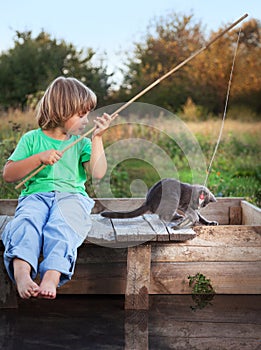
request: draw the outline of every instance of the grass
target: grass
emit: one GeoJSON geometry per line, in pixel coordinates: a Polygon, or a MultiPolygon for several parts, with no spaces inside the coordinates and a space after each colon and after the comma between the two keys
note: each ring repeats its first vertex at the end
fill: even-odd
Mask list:
{"type": "MultiPolygon", "coordinates": [[[[261,167],[260,158],[261,142],[260,138],[261,130],[261,122],[255,121],[244,122],[233,120],[227,120],[225,126],[217,153],[212,166],[211,172],[208,179],[208,186],[213,193],[218,197],[243,197],[252,203],[261,206],[261,167]]],[[[178,178],[182,181],[191,183],[193,182],[191,169],[186,158],[186,152],[182,151],[175,141],[174,130],[175,126],[172,120],[155,120],[153,130],[143,130],[132,128],[132,137],[149,138],[154,146],[155,143],[169,155],[169,163],[174,163],[176,167],[178,178]]],[[[156,168],[147,162],[132,158],[119,163],[112,173],[111,184],[115,196],[139,196],[139,185],[136,191],[130,190],[131,185],[135,179],[141,179],[148,188],[160,178],[156,168]],[[120,172],[125,175],[122,184],[118,178],[115,183],[113,177],[120,172]]],[[[220,120],[212,120],[200,122],[187,122],[186,125],[189,130],[195,137],[200,147],[206,166],[208,166],[215,147],[219,132],[220,126],[220,120]]],[[[118,129],[107,138],[107,143],[109,144],[117,141],[118,137],[129,137],[128,133],[121,130],[120,136],[118,129]]],[[[188,149],[195,146],[188,143],[188,149]]],[[[167,176],[172,176],[166,169],[167,176]]],[[[202,177],[205,178],[206,173],[202,173],[202,177]]],[[[140,121],[146,124],[146,121],[140,121]]],[[[168,162],[165,167],[168,168],[168,162]]]]}
{"type": "MultiPolygon", "coordinates": [[[[170,118],[140,118],[135,120],[131,117],[119,124],[114,126],[106,133],[104,138],[109,166],[108,176],[112,195],[116,197],[143,197],[150,186],[163,177],[177,177],[182,181],[191,183],[204,181],[207,167],[211,158],[218,137],[221,121],[216,119],[201,122],[189,121],[180,127],[170,118]]],[[[252,203],[261,206],[261,151],[261,142],[260,138],[261,130],[261,122],[256,120],[243,122],[238,120],[228,120],[225,123],[221,141],[208,180],[208,187],[216,196],[231,197],[243,197],[252,203]]],[[[14,148],[23,133],[37,126],[34,120],[33,112],[12,111],[6,114],[1,115],[0,132],[0,165],[2,170],[7,158],[14,148]]],[[[0,186],[0,198],[18,198],[19,191],[14,190],[14,184],[5,184],[1,177],[0,186]]],[[[102,192],[96,189],[102,187],[102,181],[97,183],[89,181],[86,185],[87,192],[94,197],[102,192]]]]}

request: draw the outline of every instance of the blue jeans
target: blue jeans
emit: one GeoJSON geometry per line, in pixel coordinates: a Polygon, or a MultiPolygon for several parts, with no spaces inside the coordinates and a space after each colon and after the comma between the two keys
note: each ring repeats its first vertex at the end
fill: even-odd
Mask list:
{"type": "Polygon", "coordinates": [[[20,197],[17,206],[14,219],[8,223],[2,235],[2,240],[5,247],[4,258],[4,263],[10,277],[14,282],[13,259],[18,258],[28,262],[31,266],[31,276],[33,280],[39,271],[41,279],[47,270],[56,270],[61,272],[61,276],[59,286],[70,280],[73,274],[77,255],[77,249],[83,242],[91,227],[90,213],[94,204],[93,200],[80,194],[52,192],[32,194],[28,196],[20,197]],[[39,257],[42,252],[43,260],[38,264],[39,257]]]}

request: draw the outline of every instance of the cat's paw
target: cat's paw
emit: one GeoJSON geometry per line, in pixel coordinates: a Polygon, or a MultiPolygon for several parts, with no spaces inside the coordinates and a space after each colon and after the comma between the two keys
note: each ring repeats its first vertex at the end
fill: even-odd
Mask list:
{"type": "Polygon", "coordinates": [[[206,224],[209,226],[216,226],[220,224],[216,221],[210,221],[210,222],[206,224]]]}

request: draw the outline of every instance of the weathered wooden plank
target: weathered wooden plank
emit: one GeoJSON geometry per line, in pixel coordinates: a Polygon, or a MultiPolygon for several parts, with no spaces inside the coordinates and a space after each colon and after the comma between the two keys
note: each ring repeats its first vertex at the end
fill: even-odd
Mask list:
{"type": "MultiPolygon", "coordinates": [[[[152,244],[152,261],[156,263],[167,262],[184,262],[191,263],[189,262],[220,261],[239,261],[243,262],[254,261],[261,261],[260,246],[254,247],[241,247],[227,246],[225,249],[224,246],[203,246],[183,245],[163,242],[159,243],[152,244]]],[[[77,264],[87,264],[98,263],[103,264],[104,262],[113,263],[120,263],[118,262],[126,263],[127,259],[127,248],[117,249],[119,248],[109,248],[93,245],[88,245],[88,246],[80,248],[78,253],[77,264]]]]}
{"type": "Polygon", "coordinates": [[[144,218],[151,226],[153,230],[156,234],[155,238],[151,240],[164,241],[169,241],[169,233],[165,225],[158,217],[158,215],[152,214],[144,214],[143,216],[144,218]]]}
{"type": "MultiPolygon", "coordinates": [[[[174,296],[160,295],[151,296],[150,323],[150,336],[157,335],[160,344],[160,340],[170,336],[169,344],[176,344],[175,349],[225,349],[248,349],[246,350],[258,349],[257,345],[261,335],[261,320],[260,316],[261,306],[261,296],[229,295],[215,295],[212,304],[194,313],[190,308],[194,303],[190,295],[174,296]]],[[[154,339],[149,339],[154,343],[154,339]]]]}
{"type": "Polygon", "coordinates": [[[150,316],[153,317],[153,312],[160,319],[172,320],[170,318],[180,321],[184,320],[189,321],[215,322],[216,323],[226,322],[230,324],[237,323],[250,324],[254,323],[257,324],[261,324],[261,295],[220,295],[216,294],[212,300],[212,303],[198,312],[192,312],[191,307],[194,303],[191,295],[152,295],[150,298],[150,316]],[[175,314],[173,314],[173,309],[175,310],[175,314]]]}
{"type": "Polygon", "coordinates": [[[242,210],[241,206],[231,206],[229,209],[229,224],[232,225],[241,225],[242,223],[242,210]]]}
{"type": "Polygon", "coordinates": [[[101,215],[97,214],[93,214],[92,216],[91,214],[92,223],[92,227],[86,238],[89,242],[100,245],[105,246],[112,246],[112,247],[116,245],[116,242],[115,233],[110,219],[104,218],[101,215]]]}
{"type": "Polygon", "coordinates": [[[261,223],[261,208],[259,208],[246,201],[242,201],[241,203],[242,209],[242,225],[253,225],[257,226],[258,224],[260,227],[261,223]]]}
{"type": "Polygon", "coordinates": [[[193,228],[197,235],[194,239],[185,243],[185,244],[203,246],[214,246],[218,245],[226,247],[227,246],[252,246],[261,246],[261,226],[234,226],[229,225],[225,226],[197,226],[193,228]]]}
{"type": "Polygon", "coordinates": [[[127,267],[127,278],[126,282],[125,303],[125,309],[139,310],[143,309],[147,310],[149,307],[149,298],[148,294],[150,286],[150,278],[151,256],[151,244],[146,244],[128,248],[127,267]]]}
{"type": "MultiPolygon", "coordinates": [[[[224,294],[261,294],[261,278],[260,276],[261,266],[260,262],[237,263],[227,262],[183,263],[152,263],[150,294],[189,294],[192,292],[188,286],[187,276],[199,272],[203,273],[210,279],[217,293],[224,294]]],[[[123,263],[106,263],[102,264],[97,264],[77,265],[73,280],[59,289],[59,293],[71,294],[124,294],[126,283],[126,265],[123,263]]]]}
{"type": "Polygon", "coordinates": [[[152,263],[151,270],[150,294],[190,294],[191,290],[188,285],[187,275],[194,275],[199,272],[210,278],[212,284],[217,293],[222,294],[261,294],[261,262],[250,262],[246,263],[242,262],[194,262],[189,264],[185,263],[152,263]]]}
{"type": "Polygon", "coordinates": [[[155,335],[158,340],[158,348],[161,348],[161,341],[167,337],[169,339],[168,344],[172,344],[173,348],[178,349],[213,349],[228,350],[243,349],[250,350],[259,349],[261,332],[260,313],[260,296],[252,295],[253,303],[249,296],[220,296],[216,295],[212,301],[212,305],[194,313],[190,308],[193,303],[191,296],[163,296],[151,296],[150,324],[150,341],[154,343],[155,339],[151,338],[155,335]]]}
{"type": "Polygon", "coordinates": [[[136,242],[141,243],[149,241],[155,237],[155,233],[152,228],[148,223],[142,216],[130,219],[112,219],[112,223],[115,231],[117,241],[122,243],[123,242],[127,243],[136,242]]]}
{"type": "Polygon", "coordinates": [[[237,247],[229,246],[224,248],[224,246],[200,246],[172,244],[166,244],[164,243],[156,246],[152,244],[152,261],[156,263],[165,262],[188,262],[186,263],[195,262],[236,262],[261,261],[261,246],[255,247],[237,247]]]}
{"type": "Polygon", "coordinates": [[[87,264],[77,264],[75,269],[75,273],[71,281],[67,283],[58,289],[58,294],[121,294],[125,295],[126,285],[126,271],[127,273],[126,263],[112,263],[104,262],[103,264],[99,263],[87,264]]]}
{"type": "Polygon", "coordinates": [[[169,227],[171,226],[167,226],[168,232],[169,230],[170,241],[180,242],[190,240],[196,237],[196,232],[191,228],[187,228],[177,229],[179,230],[169,227]]]}
{"type": "Polygon", "coordinates": [[[187,228],[176,230],[171,228],[171,223],[170,225],[166,225],[159,219],[157,215],[154,215],[147,214],[143,215],[145,219],[153,228],[153,229],[156,233],[156,240],[160,242],[165,241],[174,241],[178,242],[183,241],[194,238],[196,235],[192,228],[187,228]]]}
{"type": "MultiPolygon", "coordinates": [[[[161,346],[162,343],[164,347],[166,343],[171,344],[171,347],[165,347],[165,349],[178,349],[209,350],[256,350],[260,350],[260,341],[256,337],[254,338],[244,334],[248,334],[248,329],[250,329],[251,325],[239,327],[234,332],[234,325],[228,325],[225,323],[220,331],[216,336],[209,337],[206,335],[196,337],[190,335],[193,324],[188,323],[183,326],[179,325],[178,326],[177,332],[183,335],[179,337],[176,331],[174,337],[171,332],[170,335],[166,335],[158,334],[158,328],[150,327],[150,342],[154,344],[159,344],[158,349],[164,349],[161,346]],[[226,336],[222,336],[222,330],[226,327],[230,329],[231,327],[231,337],[226,336]],[[240,338],[239,334],[245,335],[240,338]]],[[[198,328],[202,327],[203,330],[209,326],[204,323],[200,323],[202,324],[197,324],[198,328]]],[[[256,325],[254,328],[255,331],[260,332],[259,328],[256,325]]],[[[211,327],[219,328],[220,324],[215,324],[211,327]]],[[[176,327],[175,322],[172,327],[176,327]]]]}
{"type": "MultiPolygon", "coordinates": [[[[121,248],[121,249],[109,247],[105,247],[97,245],[89,244],[85,244],[80,247],[78,251],[77,264],[90,264],[99,263],[103,264],[107,262],[108,263],[125,263],[126,265],[127,259],[127,248],[121,248]]],[[[88,268],[88,265],[86,265],[86,268],[88,268]]]]}
{"type": "MultiPolygon", "coordinates": [[[[253,245],[256,246],[261,244],[261,226],[239,225],[229,225],[225,226],[196,226],[192,228],[196,233],[196,237],[191,241],[187,241],[188,244],[197,245],[223,245],[228,246],[231,242],[231,245],[242,246],[246,245],[249,246],[253,245]]],[[[102,217],[97,214],[93,214],[92,217],[93,223],[93,227],[89,233],[87,239],[96,244],[111,243],[116,240],[115,239],[113,227],[110,220],[102,217]]],[[[144,235],[144,237],[140,236],[139,241],[146,241],[154,238],[154,234],[153,225],[156,230],[154,223],[151,225],[140,217],[135,224],[135,219],[130,219],[134,222],[128,221],[126,223],[125,219],[119,220],[119,226],[121,230],[127,232],[129,236],[133,235],[136,240],[139,233],[144,235]],[[134,230],[129,230],[128,225],[130,225],[134,230]]],[[[0,216],[1,226],[1,231],[3,230],[7,222],[12,219],[12,217],[0,216]]],[[[156,224],[156,218],[152,218],[154,219],[156,224]]],[[[161,228],[161,221],[160,226],[161,228]]]]}
{"type": "MultiPolygon", "coordinates": [[[[188,285],[187,276],[195,274],[199,272],[204,274],[208,278],[210,278],[213,286],[218,294],[261,294],[261,261],[257,262],[185,262],[177,263],[151,262],[151,268],[150,285],[149,294],[190,294],[191,290],[188,285]]],[[[126,288],[126,263],[114,263],[104,262],[106,263],[80,264],[76,265],[75,274],[70,282],[58,289],[59,294],[125,294],[126,288]]]]}
{"type": "Polygon", "coordinates": [[[169,322],[160,322],[154,319],[150,320],[150,341],[159,345],[158,349],[162,348],[160,344],[162,340],[167,339],[172,349],[182,349],[205,350],[215,349],[220,350],[260,350],[260,338],[261,328],[260,324],[229,324],[226,322],[221,323],[207,322],[201,322],[179,321],[169,320],[169,322]],[[153,334],[155,334],[156,339],[154,339],[153,334]]]}

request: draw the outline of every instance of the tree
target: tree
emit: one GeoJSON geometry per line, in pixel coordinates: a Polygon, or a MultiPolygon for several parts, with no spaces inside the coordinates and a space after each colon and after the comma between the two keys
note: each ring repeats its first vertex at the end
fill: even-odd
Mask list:
{"type": "MultiPolygon", "coordinates": [[[[200,23],[194,22],[193,15],[181,16],[173,13],[164,18],[160,17],[153,22],[147,33],[143,42],[136,43],[133,55],[129,57],[123,84],[116,97],[121,100],[125,100],[135,95],[158,78],[200,49],[223,29],[210,33],[210,37],[206,39],[200,23]]],[[[186,102],[189,97],[196,105],[203,106],[205,111],[218,114],[223,112],[226,94],[238,31],[238,27],[227,33],[206,50],[143,96],[141,101],[158,105],[174,112],[180,109],[186,102]]],[[[260,98],[261,94],[261,77],[260,68],[261,58],[260,23],[253,19],[242,25],[239,50],[237,55],[230,98],[234,104],[243,105],[260,114],[261,106],[260,98]]]]}
{"type": "MultiPolygon", "coordinates": [[[[193,60],[190,72],[191,78],[191,91],[190,95],[196,104],[204,105],[207,109],[216,113],[221,113],[224,108],[225,98],[236,45],[239,33],[239,29],[235,28],[222,37],[207,50],[193,60]]],[[[260,35],[261,31],[260,24],[254,19],[252,19],[242,24],[235,64],[230,96],[230,104],[245,106],[257,113],[261,112],[261,104],[260,100],[261,92],[261,75],[260,71],[261,61],[261,50],[260,35]]],[[[211,33],[210,39],[218,34],[219,30],[217,33],[211,33]]]]}
{"type": "Polygon", "coordinates": [[[249,106],[255,112],[261,114],[261,69],[260,71],[261,63],[261,23],[255,19],[252,19],[242,25],[242,31],[240,37],[240,46],[235,68],[235,74],[233,87],[231,94],[232,101],[236,104],[249,106]]]}
{"type": "Polygon", "coordinates": [[[4,108],[15,107],[24,108],[27,102],[28,96],[37,94],[40,91],[45,90],[51,81],[59,75],[70,76],[77,78],[94,90],[97,95],[100,106],[105,101],[108,95],[108,90],[110,86],[108,82],[109,76],[106,72],[106,67],[100,66],[95,66],[91,63],[95,53],[90,47],[85,53],[83,50],[77,51],[75,47],[71,44],[67,44],[64,40],[59,41],[52,39],[49,34],[42,31],[36,38],[32,38],[32,31],[22,32],[17,31],[14,43],[14,47],[0,56],[0,105],[4,108]]]}
{"type": "MultiPolygon", "coordinates": [[[[130,57],[127,67],[127,72],[124,78],[124,83],[119,94],[121,97],[130,95],[132,96],[144,88],[188,57],[203,45],[204,41],[200,23],[195,23],[192,15],[186,16],[182,16],[172,13],[166,19],[162,17],[154,21],[148,31],[144,43],[135,43],[134,58],[130,57]]],[[[182,69],[162,82],[159,86],[152,90],[142,97],[141,101],[158,105],[175,111],[186,101],[189,88],[189,75],[187,69],[182,69]]]]}

